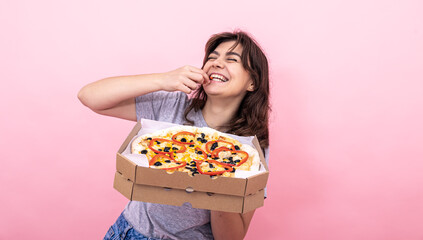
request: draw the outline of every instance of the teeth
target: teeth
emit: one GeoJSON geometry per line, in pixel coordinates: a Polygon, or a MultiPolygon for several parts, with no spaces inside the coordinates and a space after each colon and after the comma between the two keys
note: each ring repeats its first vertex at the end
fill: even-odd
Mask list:
{"type": "Polygon", "coordinates": [[[224,79],[226,78],[218,74],[212,74],[211,76],[210,74],[210,79],[213,80],[217,80],[222,82],[226,82],[228,80],[224,79]]]}

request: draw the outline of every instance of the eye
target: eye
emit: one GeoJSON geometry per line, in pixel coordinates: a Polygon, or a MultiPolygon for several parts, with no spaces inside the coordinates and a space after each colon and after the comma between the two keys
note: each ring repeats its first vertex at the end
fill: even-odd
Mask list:
{"type": "Polygon", "coordinates": [[[206,59],[208,60],[212,60],[213,58],[213,60],[218,58],[214,56],[210,56],[206,59]]]}
{"type": "Polygon", "coordinates": [[[234,58],[229,58],[226,60],[234,62],[238,62],[238,60],[234,58]]]}

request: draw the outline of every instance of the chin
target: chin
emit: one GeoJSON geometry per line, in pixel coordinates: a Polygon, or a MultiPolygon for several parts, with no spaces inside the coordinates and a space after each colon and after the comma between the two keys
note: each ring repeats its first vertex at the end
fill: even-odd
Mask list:
{"type": "Polygon", "coordinates": [[[217,89],[212,86],[209,86],[205,87],[203,86],[205,92],[208,96],[214,95],[218,95],[222,93],[222,89],[217,89]]]}

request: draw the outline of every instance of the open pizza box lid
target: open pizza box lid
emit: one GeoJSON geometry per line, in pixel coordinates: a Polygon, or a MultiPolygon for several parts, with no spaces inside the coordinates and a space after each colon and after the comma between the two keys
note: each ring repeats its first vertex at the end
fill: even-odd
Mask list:
{"type": "MultiPolygon", "coordinates": [[[[224,210],[220,206],[216,208],[212,208],[213,203],[221,205],[221,201],[233,202],[233,198],[238,198],[244,202],[242,211],[236,210],[227,210],[235,212],[244,212],[249,209],[244,209],[248,199],[254,204],[250,204],[250,210],[257,208],[257,202],[262,202],[258,205],[262,206],[264,194],[263,189],[266,187],[269,171],[257,139],[255,136],[252,142],[259,154],[261,165],[263,169],[255,175],[244,178],[238,178],[220,177],[213,179],[206,175],[196,175],[193,177],[184,172],[177,171],[171,174],[163,170],[150,168],[138,165],[123,154],[132,140],[138,133],[142,127],[140,122],[137,123],[125,140],[119,150],[116,157],[116,170],[114,187],[125,196],[131,200],[160,203],[162,204],[181,205],[185,202],[190,202],[193,207],[209,209],[224,210]],[[207,204],[207,207],[202,207],[201,204],[207,204]]],[[[155,121],[148,120],[150,123],[155,121]]]]}

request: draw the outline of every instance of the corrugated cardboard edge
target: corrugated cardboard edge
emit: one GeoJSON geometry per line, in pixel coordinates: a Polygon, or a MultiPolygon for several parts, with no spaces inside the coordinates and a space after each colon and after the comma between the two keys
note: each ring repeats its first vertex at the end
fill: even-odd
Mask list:
{"type": "Polygon", "coordinates": [[[128,179],[129,179],[134,182],[135,182],[136,178],[136,173],[137,165],[131,161],[128,160],[119,153],[117,153],[116,160],[116,171],[120,173],[128,179]]]}
{"type": "Polygon", "coordinates": [[[241,213],[246,213],[263,206],[264,204],[264,189],[260,190],[257,193],[249,195],[244,198],[243,208],[241,213]]]}
{"type": "Polygon", "coordinates": [[[247,182],[244,195],[246,196],[249,195],[254,194],[263,189],[264,189],[267,184],[268,179],[269,175],[268,167],[263,153],[258,140],[256,136],[255,136],[252,142],[256,149],[259,155],[259,157],[266,171],[253,176],[247,178],[247,182]]]}
{"type": "Polygon", "coordinates": [[[185,202],[190,203],[193,208],[213,210],[229,212],[240,213],[242,212],[244,203],[244,197],[221,194],[201,192],[196,192],[188,193],[185,191],[180,189],[166,188],[162,188],[154,186],[135,184],[134,186],[132,200],[177,206],[182,206],[185,202]]]}
{"type": "Polygon", "coordinates": [[[113,187],[123,195],[130,200],[132,200],[132,198],[134,183],[130,180],[123,176],[121,173],[117,172],[116,171],[115,175],[113,187]]]}
{"type": "Polygon", "coordinates": [[[141,123],[142,122],[138,121],[132,130],[129,134],[128,136],[122,144],[118,151],[120,153],[121,153],[125,150],[126,146],[130,143],[133,137],[137,135],[138,131],[141,129],[141,123]]]}
{"type": "Polygon", "coordinates": [[[130,143],[133,137],[137,135],[138,132],[141,128],[141,124],[142,123],[138,122],[137,123],[127,137],[119,149],[116,156],[116,170],[132,181],[136,183],[136,173],[137,165],[131,161],[127,160],[121,153],[125,150],[126,146],[130,143]]]}
{"type": "Polygon", "coordinates": [[[189,187],[195,190],[193,191],[210,192],[240,196],[244,196],[247,179],[219,177],[215,179],[211,179],[208,175],[197,175],[193,177],[184,172],[176,172],[169,174],[165,171],[157,169],[137,167],[136,174],[136,179],[135,183],[138,184],[149,185],[163,187],[170,187],[184,190],[189,187]]]}
{"type": "Polygon", "coordinates": [[[137,184],[135,184],[120,173],[116,171],[113,187],[129,200],[138,201],[157,203],[177,206],[181,206],[186,202],[191,203],[193,208],[197,208],[222,211],[238,213],[246,213],[259,207],[263,206],[264,191],[260,190],[257,194],[253,194],[245,197],[203,192],[199,192],[187,193],[186,191],[178,189],[169,189],[152,186],[137,184]]]}

